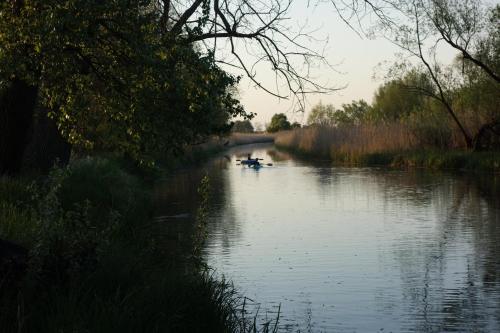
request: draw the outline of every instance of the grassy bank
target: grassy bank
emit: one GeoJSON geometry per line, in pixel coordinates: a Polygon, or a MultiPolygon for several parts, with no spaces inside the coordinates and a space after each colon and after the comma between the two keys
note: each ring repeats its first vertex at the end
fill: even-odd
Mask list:
{"type": "MultiPolygon", "coordinates": [[[[48,176],[35,179],[0,178],[0,236],[2,251],[0,258],[0,326],[3,332],[251,332],[256,327],[239,312],[243,302],[229,282],[214,278],[201,261],[195,247],[201,240],[197,237],[186,237],[182,252],[163,245],[175,235],[167,235],[159,224],[152,222],[152,207],[149,187],[139,177],[140,173],[121,161],[101,158],[86,158],[72,162],[67,168],[54,169],[48,176]]],[[[205,189],[201,196],[208,195],[205,189]]]]}
{"type": "Polygon", "coordinates": [[[277,147],[306,157],[333,161],[338,164],[349,166],[387,166],[403,168],[453,169],[473,171],[500,172],[500,153],[490,152],[469,152],[457,149],[451,150],[440,149],[430,146],[423,145],[421,140],[417,140],[413,134],[404,127],[399,125],[386,125],[382,126],[362,126],[342,128],[322,127],[314,127],[278,133],[275,142],[277,147]]]}

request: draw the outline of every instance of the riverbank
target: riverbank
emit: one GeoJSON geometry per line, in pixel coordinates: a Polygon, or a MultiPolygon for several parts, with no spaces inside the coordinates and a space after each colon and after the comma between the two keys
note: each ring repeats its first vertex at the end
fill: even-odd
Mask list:
{"type": "MultiPolygon", "coordinates": [[[[176,241],[176,248],[171,248],[171,239],[179,237],[164,232],[161,223],[154,223],[150,184],[143,181],[145,172],[122,160],[109,158],[91,157],[73,161],[69,166],[52,170],[48,176],[33,178],[0,178],[0,271],[2,278],[0,285],[0,326],[3,332],[165,332],[251,332],[252,324],[242,317],[239,309],[243,301],[229,282],[215,278],[203,262],[196,248],[204,240],[198,233],[182,236],[182,242],[176,241]]],[[[206,184],[200,189],[201,203],[209,193],[206,184]]],[[[199,229],[204,220],[198,219],[193,229],[199,229]]]]}
{"type": "Polygon", "coordinates": [[[401,133],[388,133],[387,142],[363,143],[359,137],[359,145],[343,144],[341,139],[337,138],[337,133],[330,134],[328,130],[323,130],[316,128],[298,130],[278,133],[275,140],[276,147],[306,158],[328,160],[344,166],[382,166],[400,168],[422,168],[440,170],[463,170],[471,172],[500,172],[500,152],[470,152],[457,149],[453,150],[442,150],[433,148],[422,149],[413,144],[404,143],[405,136],[401,133]],[[398,138],[390,138],[394,136],[398,138]]]}

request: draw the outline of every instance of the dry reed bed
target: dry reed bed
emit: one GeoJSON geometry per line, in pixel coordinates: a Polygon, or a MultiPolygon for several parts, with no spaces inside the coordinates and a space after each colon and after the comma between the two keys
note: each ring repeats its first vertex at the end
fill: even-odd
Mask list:
{"type": "Polygon", "coordinates": [[[279,133],[275,140],[276,145],[295,150],[304,153],[318,155],[324,157],[332,157],[338,154],[355,155],[378,153],[394,151],[412,150],[418,148],[418,141],[412,133],[404,126],[397,124],[381,125],[382,126],[366,125],[339,128],[331,127],[312,127],[283,132],[279,133]]]}
{"type": "Polygon", "coordinates": [[[500,154],[496,152],[471,152],[463,149],[463,144],[460,137],[455,129],[450,130],[447,135],[426,135],[404,124],[394,124],[382,125],[363,125],[339,128],[327,127],[312,127],[277,133],[275,141],[276,146],[305,155],[329,159],[338,163],[349,165],[382,165],[398,167],[414,167],[436,169],[458,169],[476,172],[500,172],[500,154]],[[435,144],[441,141],[445,144],[435,144]]]}
{"type": "Polygon", "coordinates": [[[229,138],[229,146],[235,146],[248,144],[261,143],[270,143],[274,142],[275,138],[275,134],[261,133],[233,133],[229,138]]]}
{"type": "Polygon", "coordinates": [[[275,139],[275,134],[259,133],[234,133],[227,137],[212,137],[209,141],[197,146],[192,147],[197,150],[208,151],[217,151],[223,149],[241,145],[261,143],[273,143],[275,139]]]}

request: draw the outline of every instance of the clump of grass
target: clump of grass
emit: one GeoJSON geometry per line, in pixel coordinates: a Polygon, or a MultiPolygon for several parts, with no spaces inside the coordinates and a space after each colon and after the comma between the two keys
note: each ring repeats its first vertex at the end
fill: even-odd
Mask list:
{"type": "Polygon", "coordinates": [[[0,239],[5,239],[13,241],[19,244],[26,245],[31,243],[33,234],[35,221],[30,210],[26,209],[23,204],[30,199],[31,194],[30,189],[32,184],[29,179],[21,178],[0,177],[0,239]]]}

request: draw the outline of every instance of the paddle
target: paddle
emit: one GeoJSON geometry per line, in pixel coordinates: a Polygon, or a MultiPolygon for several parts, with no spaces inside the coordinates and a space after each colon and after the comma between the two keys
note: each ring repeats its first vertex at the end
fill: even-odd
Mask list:
{"type": "MultiPolygon", "coordinates": [[[[257,160],[263,160],[265,159],[259,158],[257,160]]],[[[241,161],[243,160],[237,159],[235,160],[237,161],[241,161]]],[[[251,160],[255,160],[257,159],[248,159],[251,160]]]]}
{"type": "MultiPolygon", "coordinates": [[[[236,162],[240,162],[240,164],[236,164],[237,166],[241,166],[242,165],[241,162],[246,161],[253,161],[257,160],[258,162],[258,160],[262,161],[265,159],[259,158],[254,158],[256,159],[252,159],[246,160],[236,159],[236,162]]],[[[268,163],[266,164],[261,164],[264,165],[269,166],[273,166],[273,164],[272,163],[268,163]]]]}
{"type": "MultiPolygon", "coordinates": [[[[273,166],[273,164],[272,163],[268,163],[263,165],[269,166],[273,166]]],[[[243,164],[236,164],[236,166],[240,166],[243,164]]]]}

